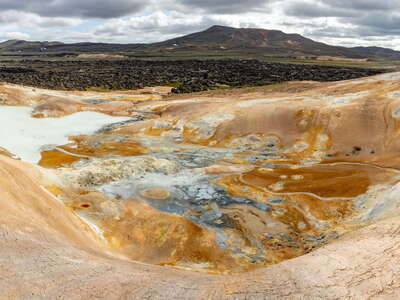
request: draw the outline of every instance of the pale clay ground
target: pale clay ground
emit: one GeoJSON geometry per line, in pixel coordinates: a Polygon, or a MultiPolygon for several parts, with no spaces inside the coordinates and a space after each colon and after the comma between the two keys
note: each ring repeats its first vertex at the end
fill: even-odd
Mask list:
{"type": "MultiPolygon", "coordinates": [[[[111,248],[99,236],[102,232],[92,224],[87,224],[44,188],[61,180],[51,171],[44,171],[30,163],[38,162],[40,148],[48,144],[65,144],[69,135],[90,134],[107,124],[128,119],[112,117],[94,112],[80,112],[58,119],[34,119],[30,117],[31,107],[0,107],[0,146],[22,158],[25,162],[0,156],[0,297],[4,299],[249,299],[397,299],[400,292],[400,229],[398,184],[387,188],[372,207],[380,218],[360,229],[346,234],[335,241],[311,253],[266,268],[235,275],[209,275],[136,262],[111,248]]],[[[400,73],[395,73],[326,85],[322,90],[311,91],[297,97],[314,101],[305,101],[284,95],[260,96],[254,99],[239,101],[236,106],[226,101],[214,104],[210,99],[191,101],[174,101],[166,110],[163,130],[188,142],[203,143],[205,138],[215,137],[224,142],[219,147],[235,143],[229,139],[233,132],[240,137],[240,142],[247,142],[246,137],[258,132],[273,133],[282,138],[282,145],[292,150],[300,137],[316,147],[317,154],[311,153],[307,158],[319,162],[327,149],[341,151],[356,145],[368,150],[368,154],[348,158],[344,155],[339,159],[376,165],[380,168],[399,168],[397,111],[399,107],[398,92],[400,73]],[[311,133],[323,127],[332,142],[310,140],[311,133]],[[298,111],[302,111],[299,129],[291,124],[298,111]],[[203,101],[209,105],[201,109],[190,107],[203,101]],[[185,128],[193,129],[192,136],[184,135],[185,128]],[[359,85],[370,91],[351,90],[359,85]],[[332,94],[320,96],[326,90],[332,94]]],[[[151,121],[142,125],[133,125],[121,129],[121,134],[134,133],[145,138],[145,130],[139,126],[151,128],[156,122],[151,121]]],[[[154,107],[160,108],[160,103],[155,100],[154,107]]],[[[159,181],[166,176],[157,176],[159,181]]],[[[153,106],[146,103],[146,109],[153,106]]]]}

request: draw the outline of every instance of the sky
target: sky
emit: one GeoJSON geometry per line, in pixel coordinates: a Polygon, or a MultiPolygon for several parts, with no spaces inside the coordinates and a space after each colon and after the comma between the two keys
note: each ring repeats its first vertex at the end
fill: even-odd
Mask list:
{"type": "Polygon", "coordinates": [[[21,39],[34,41],[91,42],[146,43],[161,41],[185,34],[204,30],[213,25],[224,25],[234,27],[276,29],[289,33],[298,33],[310,38],[333,45],[350,46],[380,46],[400,50],[400,0],[157,0],[10,0],[0,0],[0,41],[12,39],[21,39]]]}

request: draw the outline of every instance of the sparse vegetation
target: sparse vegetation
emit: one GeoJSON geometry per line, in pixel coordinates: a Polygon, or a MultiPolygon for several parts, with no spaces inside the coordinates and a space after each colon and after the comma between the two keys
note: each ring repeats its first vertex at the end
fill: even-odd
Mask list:
{"type": "Polygon", "coordinates": [[[159,86],[163,86],[177,88],[181,86],[182,84],[182,82],[174,81],[172,82],[164,82],[160,84],[159,85],[159,86]]]}
{"type": "Polygon", "coordinates": [[[90,87],[86,89],[86,91],[99,92],[108,92],[113,91],[108,88],[104,87],[90,87]]]}

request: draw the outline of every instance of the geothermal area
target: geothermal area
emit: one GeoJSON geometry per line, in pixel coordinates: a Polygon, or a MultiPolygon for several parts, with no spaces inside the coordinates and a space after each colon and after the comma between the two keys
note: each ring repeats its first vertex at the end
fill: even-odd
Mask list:
{"type": "Polygon", "coordinates": [[[110,92],[48,90],[4,83],[0,87],[0,244],[1,297],[5,299],[255,299],[396,299],[400,289],[400,156],[400,73],[388,73],[370,77],[334,82],[296,81],[261,87],[171,95],[169,86],[110,92]]]}

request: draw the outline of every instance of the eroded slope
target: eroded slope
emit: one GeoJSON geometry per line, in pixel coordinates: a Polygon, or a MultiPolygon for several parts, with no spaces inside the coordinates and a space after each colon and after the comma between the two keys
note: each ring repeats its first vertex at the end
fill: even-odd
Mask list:
{"type": "MultiPolygon", "coordinates": [[[[124,295],[157,297],[163,293],[176,297],[254,298],[291,296],[350,297],[395,293],[397,288],[397,224],[399,179],[398,164],[398,120],[400,76],[396,73],[364,79],[330,84],[307,84],[309,88],[297,89],[302,84],[296,83],[273,90],[216,98],[201,96],[185,99],[127,101],[135,113],[129,121],[105,126],[93,134],[72,137],[66,145],[46,145],[41,154],[42,172],[21,162],[4,158],[0,162],[4,174],[2,186],[5,207],[16,204],[17,208],[3,210],[5,229],[13,248],[23,253],[24,263],[36,271],[39,265],[32,257],[39,246],[56,266],[71,262],[59,270],[66,270],[71,263],[77,280],[84,278],[80,272],[91,265],[93,280],[84,283],[85,290],[66,286],[66,293],[89,296],[104,295],[117,297],[124,295]],[[178,268],[225,274],[261,268],[241,275],[209,276],[132,262],[137,261],[178,268]],[[31,247],[23,248],[19,238],[36,240],[31,247]],[[167,273],[173,281],[161,284],[167,273]],[[21,173],[26,173],[24,181],[17,180],[21,173]],[[110,291],[109,286],[117,284],[119,289],[110,291]],[[39,208],[31,213],[32,203],[39,208]],[[58,251],[67,251],[61,258],[58,251]],[[34,217],[26,220],[27,212],[34,217]]],[[[67,114],[68,102],[53,102],[61,105],[47,106],[46,91],[41,91],[41,95],[33,104],[36,117],[45,109],[47,116],[67,114]]],[[[55,270],[46,261],[43,282],[53,280],[55,270]]],[[[8,265],[16,256],[7,251],[9,259],[3,261],[4,270],[16,270],[21,267],[8,265]]],[[[3,86],[3,94],[18,90],[20,99],[24,99],[25,89],[3,86]]],[[[13,290],[13,281],[3,284],[10,295],[27,292],[13,290]]],[[[61,295],[57,291],[38,286],[37,292],[61,295]]],[[[79,98],[74,111],[83,111],[86,104],[79,98]]],[[[107,105],[113,107],[115,99],[107,99],[107,105]]],[[[104,102],[90,105],[93,111],[104,102]]]]}

